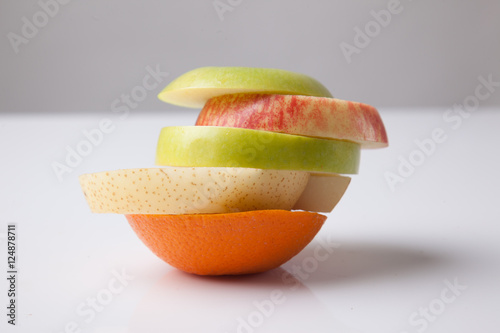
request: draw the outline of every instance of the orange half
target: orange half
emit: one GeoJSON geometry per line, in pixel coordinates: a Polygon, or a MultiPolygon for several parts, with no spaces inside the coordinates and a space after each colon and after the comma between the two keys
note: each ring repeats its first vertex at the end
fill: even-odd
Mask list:
{"type": "Polygon", "coordinates": [[[266,271],[278,267],[299,253],[314,237],[319,231],[327,217],[320,214],[302,211],[268,210],[258,210],[245,212],[221,214],[148,215],[139,214],[125,215],[132,228],[145,245],[160,258],[172,266],[186,272],[202,275],[231,275],[257,273],[266,271]]]}

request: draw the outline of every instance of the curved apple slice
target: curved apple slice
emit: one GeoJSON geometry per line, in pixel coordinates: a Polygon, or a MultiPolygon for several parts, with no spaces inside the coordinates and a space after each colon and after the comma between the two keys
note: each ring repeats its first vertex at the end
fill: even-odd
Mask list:
{"type": "Polygon", "coordinates": [[[304,210],[316,212],[322,212],[324,213],[331,212],[343,196],[352,178],[333,174],[311,174],[309,180],[305,189],[293,208],[295,210],[304,210]]]}
{"type": "MultiPolygon", "coordinates": [[[[309,179],[309,173],[298,171],[276,170],[267,170],[244,168],[168,168],[159,168],[129,169],[86,174],[79,177],[80,183],[91,210],[96,213],[141,214],[184,214],[207,213],[227,213],[254,210],[276,209],[291,210],[305,188],[309,179]]],[[[311,210],[306,206],[303,210],[311,210]]]]}
{"type": "Polygon", "coordinates": [[[195,125],[210,126],[220,126],[245,128],[308,136],[352,141],[360,144],[362,148],[382,148],[388,146],[388,139],[383,122],[376,108],[366,104],[331,98],[304,96],[257,94],[235,94],[210,98],[202,109],[195,125]]]}
{"type": "Polygon", "coordinates": [[[240,167],[283,170],[298,170],[302,171],[352,174],[357,172],[359,164],[360,146],[356,143],[344,141],[322,139],[264,131],[238,128],[203,126],[179,126],[162,128],[157,146],[156,159],[156,165],[207,167],[240,167]]]}
{"type": "Polygon", "coordinates": [[[178,77],[168,85],[159,93],[158,98],[164,102],[185,107],[198,108],[203,107],[206,101],[213,97],[229,94],[257,92],[266,93],[331,97],[330,93],[320,82],[306,75],[279,69],[240,67],[201,67],[188,72],[178,77]]]}

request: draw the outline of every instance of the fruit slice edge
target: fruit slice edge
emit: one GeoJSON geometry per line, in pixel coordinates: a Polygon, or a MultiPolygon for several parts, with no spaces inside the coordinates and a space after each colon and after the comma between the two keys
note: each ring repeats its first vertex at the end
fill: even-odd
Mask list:
{"type": "Polygon", "coordinates": [[[225,213],[254,210],[271,209],[291,209],[306,188],[309,178],[309,173],[301,171],[275,170],[269,170],[246,168],[217,168],[166,167],[160,168],[129,169],[86,174],[79,177],[81,186],[91,211],[95,213],[142,214],[183,214],[206,213],[225,213]]]}
{"type": "Polygon", "coordinates": [[[360,148],[359,144],[346,141],[321,139],[257,130],[211,126],[180,126],[176,127],[166,127],[161,130],[157,148],[156,159],[156,165],[185,166],[226,167],[244,167],[264,169],[289,170],[296,170],[312,172],[324,172],[342,174],[353,174],[357,172],[359,166],[360,148]]]}
{"type": "Polygon", "coordinates": [[[307,185],[302,194],[294,205],[293,210],[305,210],[315,212],[327,213],[332,211],[341,199],[346,191],[349,184],[352,178],[343,176],[331,174],[311,174],[307,185]]]}
{"type": "Polygon", "coordinates": [[[323,138],[353,141],[361,144],[361,148],[382,148],[388,146],[387,134],[382,120],[376,108],[366,104],[331,98],[307,96],[258,94],[237,94],[214,97],[207,101],[199,115],[195,125],[202,126],[219,126],[244,128],[323,138]]]}
{"type": "Polygon", "coordinates": [[[318,232],[326,219],[324,215],[307,212],[293,212],[281,210],[265,210],[239,213],[221,214],[171,215],[126,215],[127,220],[137,235],[148,248],[160,258],[172,266],[186,272],[202,275],[233,275],[263,272],[278,267],[300,252],[314,237],[318,232]]]}
{"type": "Polygon", "coordinates": [[[202,108],[208,99],[217,96],[236,93],[248,92],[275,93],[294,95],[303,95],[331,97],[331,93],[318,81],[313,78],[306,75],[285,70],[266,68],[238,67],[202,67],[190,71],[176,78],[169,84],[158,94],[158,98],[164,102],[180,106],[195,108],[202,108]]]}

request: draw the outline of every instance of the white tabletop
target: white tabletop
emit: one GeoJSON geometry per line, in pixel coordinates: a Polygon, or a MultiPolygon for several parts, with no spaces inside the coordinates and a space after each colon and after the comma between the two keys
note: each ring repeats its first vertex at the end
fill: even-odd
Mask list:
{"type": "MultiPolygon", "coordinates": [[[[7,275],[6,242],[7,225],[15,222],[17,242],[16,327],[8,324],[7,309],[2,305],[1,332],[90,332],[94,333],[171,332],[352,332],[360,333],[445,332],[492,332],[498,330],[500,303],[500,179],[497,175],[500,163],[497,145],[500,141],[500,110],[478,110],[465,117],[440,109],[380,110],[389,133],[390,149],[363,151],[359,175],[354,176],[350,188],[315,239],[304,251],[280,268],[263,274],[235,277],[199,277],[177,271],[153,255],[136,237],[123,216],[90,214],[76,178],[83,173],[137,167],[153,167],[156,142],[161,126],[193,125],[197,114],[192,111],[145,113],[133,110],[127,118],[108,112],[70,115],[0,114],[0,200],[2,214],[0,220],[2,276],[7,275]],[[75,149],[85,138],[83,131],[97,128],[105,118],[103,126],[108,129],[101,142],[71,168],[58,177],[53,168],[55,162],[64,164],[68,149],[75,149]],[[324,249],[322,257],[317,256],[320,245],[324,249]]],[[[2,277],[0,284],[1,304],[7,304],[8,281],[2,277]]]]}

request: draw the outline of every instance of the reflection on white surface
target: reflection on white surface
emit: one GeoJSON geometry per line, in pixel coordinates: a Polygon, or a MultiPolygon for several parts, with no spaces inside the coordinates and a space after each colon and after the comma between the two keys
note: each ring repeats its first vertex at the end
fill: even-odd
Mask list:
{"type": "Polygon", "coordinates": [[[330,332],[343,328],[323,303],[306,287],[284,270],[280,268],[267,273],[236,277],[203,277],[186,274],[176,270],[169,272],[154,284],[137,306],[131,319],[129,332],[163,332],[167,329],[173,332],[274,332],[278,330],[292,332],[306,332],[313,326],[322,329],[318,331],[330,332]]]}
{"type": "Polygon", "coordinates": [[[395,279],[404,280],[408,277],[443,267],[449,263],[447,258],[436,255],[424,254],[407,248],[386,245],[337,243],[335,252],[326,257],[327,252],[320,253],[317,248],[323,248],[327,241],[314,242],[296,257],[281,268],[261,274],[231,277],[202,277],[183,273],[177,270],[170,271],[155,283],[139,303],[133,313],[130,323],[130,332],[162,332],[166,329],[177,332],[307,332],[313,328],[315,332],[359,332],[342,323],[336,315],[310,288],[315,290],[328,289],[333,291],[342,289],[345,283],[355,285],[359,288],[374,287],[384,279],[395,279]]]}
{"type": "MultiPolygon", "coordinates": [[[[497,330],[500,268],[499,223],[500,178],[496,176],[500,162],[496,145],[500,140],[500,114],[494,110],[477,111],[456,130],[446,128],[440,111],[418,110],[396,110],[383,113],[392,146],[385,150],[363,152],[360,174],[354,177],[350,187],[313,242],[297,256],[280,268],[264,274],[235,277],[199,277],[177,271],[154,256],[136,237],[123,216],[90,214],[78,184],[77,176],[82,173],[153,165],[155,143],[161,126],[193,124],[196,114],[176,113],[165,118],[164,114],[133,115],[123,122],[70,173],[59,183],[50,163],[63,160],[66,146],[74,146],[82,139],[81,131],[99,122],[101,115],[54,117],[1,116],[0,147],[2,158],[0,177],[0,199],[2,210],[0,233],[5,233],[7,223],[16,223],[19,237],[19,324],[15,329],[0,322],[0,332],[55,332],[110,333],[155,332],[351,332],[359,333],[488,332],[497,330]],[[414,141],[427,138],[435,127],[445,127],[448,138],[392,192],[384,179],[384,172],[396,170],[399,156],[409,156],[416,148],[414,141]],[[132,278],[119,293],[115,273],[124,271],[132,278]],[[90,319],[91,299],[99,300],[95,316],[90,319]]],[[[5,280],[0,280],[0,294],[5,299],[5,280]]]]}
{"type": "Polygon", "coordinates": [[[395,245],[387,243],[360,243],[353,240],[345,240],[337,239],[338,247],[324,263],[318,265],[317,269],[308,274],[304,269],[299,269],[305,267],[308,259],[315,256],[314,248],[324,242],[315,241],[289,262],[285,263],[282,267],[299,276],[311,287],[321,286],[336,289],[341,287],[345,284],[352,285],[374,284],[381,280],[398,276],[403,279],[407,276],[410,276],[435,269],[443,268],[453,263],[453,259],[443,254],[415,250],[408,245],[395,245]]]}

